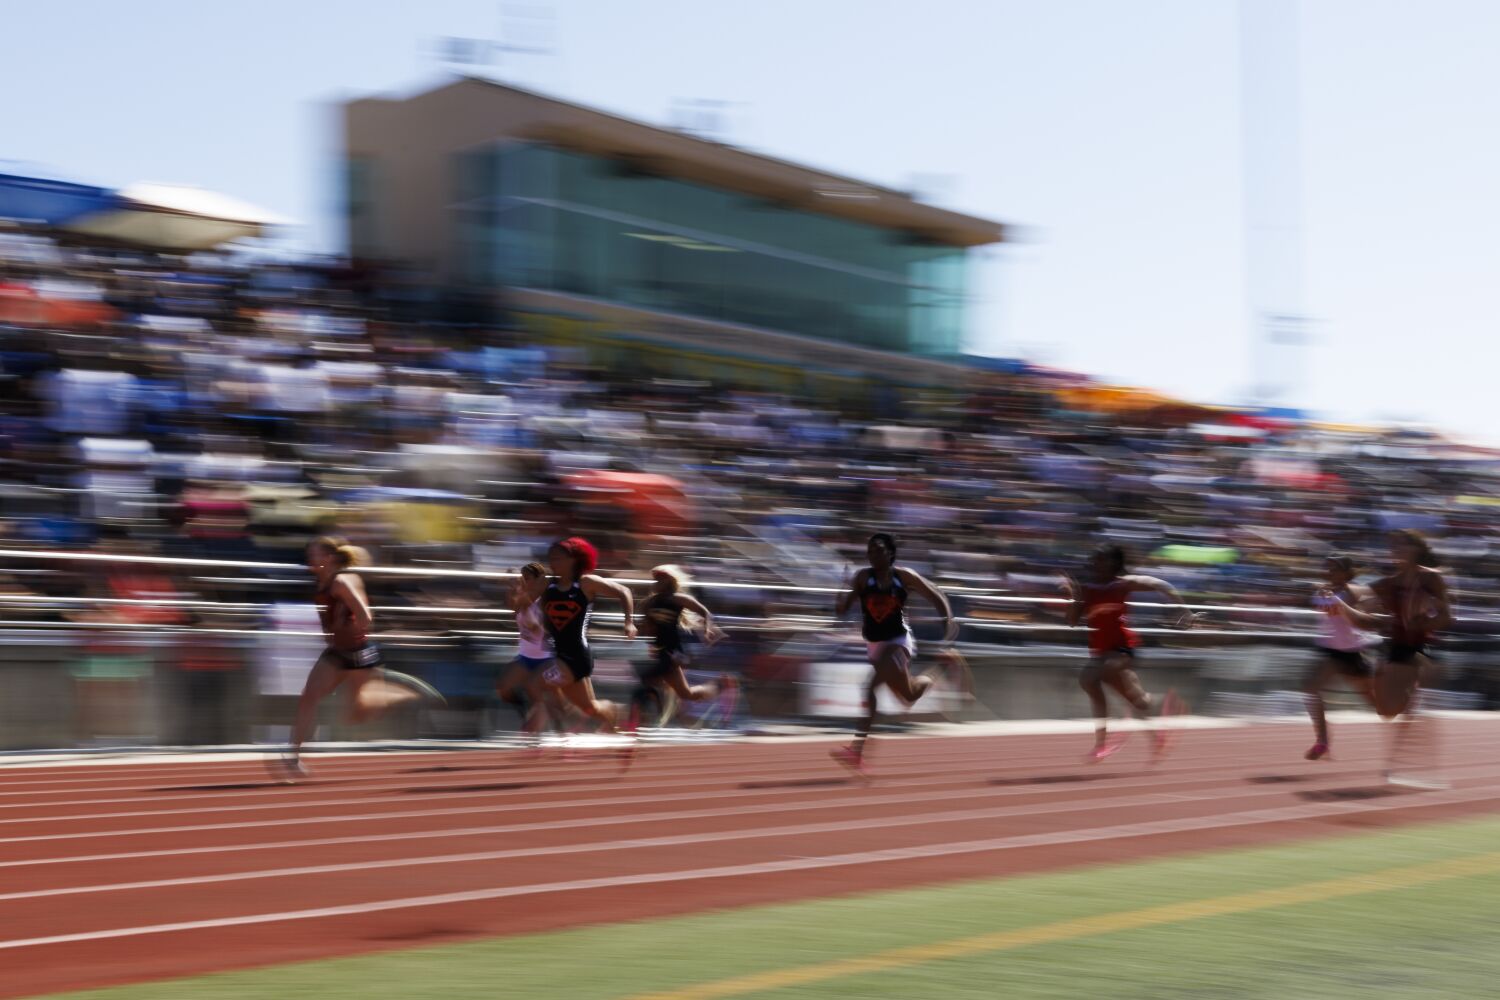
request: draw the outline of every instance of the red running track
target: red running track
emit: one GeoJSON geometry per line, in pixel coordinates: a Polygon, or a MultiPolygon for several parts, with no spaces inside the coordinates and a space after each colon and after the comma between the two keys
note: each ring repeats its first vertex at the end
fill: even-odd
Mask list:
{"type": "Polygon", "coordinates": [[[1380,779],[1386,734],[1375,724],[1342,727],[1336,762],[1304,763],[1305,727],[1268,725],[1187,732],[1169,760],[1150,767],[1143,738],[1101,766],[1080,763],[1087,736],[967,736],[884,739],[874,745],[875,778],[855,780],[828,759],[826,741],[649,748],[625,771],[611,750],[580,761],[526,760],[509,751],[338,757],[321,762],[315,781],[299,787],[273,786],[255,761],[16,767],[0,777],[0,997],[12,997],[430,943],[959,879],[985,877],[1500,811],[1500,766],[1488,751],[1496,729],[1488,720],[1442,721],[1447,790],[1418,792],[1389,788],[1380,779]]]}

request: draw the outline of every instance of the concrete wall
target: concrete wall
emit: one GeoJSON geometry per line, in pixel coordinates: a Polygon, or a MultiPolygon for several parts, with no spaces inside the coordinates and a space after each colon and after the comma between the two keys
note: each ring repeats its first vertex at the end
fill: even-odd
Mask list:
{"type": "MultiPolygon", "coordinates": [[[[0,648],[0,750],[102,745],[238,744],[284,740],[295,708],[294,694],[264,694],[257,637],[237,639],[222,646],[229,669],[209,674],[182,670],[182,647],[167,642],[136,642],[131,649],[137,669],[133,676],[97,676],[98,636],[63,632],[12,633],[0,648]]],[[[450,695],[450,710],[399,713],[376,724],[355,726],[341,722],[341,699],[332,697],[323,707],[319,739],[356,740],[427,737],[474,738],[496,727],[515,729],[516,715],[491,696],[494,678],[511,655],[507,646],[466,650],[387,647],[388,664],[430,680],[450,695]]],[[[1199,712],[1246,702],[1223,696],[1252,696],[1298,688],[1314,656],[1308,649],[1250,646],[1215,650],[1144,650],[1139,671],[1147,690],[1174,688],[1199,712]]],[[[1085,659],[1081,648],[1039,647],[967,648],[977,699],[967,717],[989,719],[1082,718],[1090,709],[1076,679],[1085,659]]],[[[1444,653],[1438,688],[1478,692],[1482,707],[1500,706],[1500,674],[1495,653],[1444,653]]],[[[748,680],[745,688],[750,715],[793,721],[801,717],[800,681],[795,673],[781,680],[748,680]]],[[[644,647],[603,643],[597,649],[596,687],[603,698],[624,698],[634,683],[630,657],[644,656],[644,647]]]]}

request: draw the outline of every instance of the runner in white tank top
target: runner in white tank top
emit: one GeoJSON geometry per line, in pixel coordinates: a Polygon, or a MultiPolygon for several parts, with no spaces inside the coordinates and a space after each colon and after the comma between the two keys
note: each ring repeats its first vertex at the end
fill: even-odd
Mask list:
{"type": "Polygon", "coordinates": [[[1379,643],[1379,638],[1364,633],[1336,609],[1340,601],[1356,608],[1364,607],[1374,600],[1370,589],[1353,582],[1356,575],[1354,562],[1348,556],[1332,555],[1325,562],[1326,584],[1315,593],[1314,606],[1325,612],[1319,618],[1318,656],[1307,677],[1305,687],[1309,714],[1315,727],[1315,743],[1305,754],[1306,759],[1315,760],[1328,756],[1330,745],[1323,690],[1334,676],[1342,677],[1345,683],[1374,706],[1372,686],[1373,666],[1364,651],[1379,643]]]}
{"type": "Polygon", "coordinates": [[[553,653],[543,620],[539,599],[547,584],[546,568],[539,563],[531,563],[521,569],[511,591],[511,605],[514,611],[518,634],[517,654],[497,685],[497,692],[502,699],[513,706],[522,717],[522,731],[529,737],[538,738],[550,714],[554,720],[559,717],[557,698],[548,698],[540,677],[541,672],[553,662],[553,653]]]}

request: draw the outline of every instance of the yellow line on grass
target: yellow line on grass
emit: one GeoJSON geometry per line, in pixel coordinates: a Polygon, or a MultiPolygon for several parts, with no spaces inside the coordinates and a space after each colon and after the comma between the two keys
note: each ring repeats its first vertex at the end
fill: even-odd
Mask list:
{"type": "Polygon", "coordinates": [[[629,1000],[715,1000],[974,955],[1009,950],[1161,925],[1374,893],[1454,879],[1500,872],[1500,851],[1284,887],[1167,904],[887,950],[873,954],[757,973],[661,992],[639,995],[629,1000]]]}

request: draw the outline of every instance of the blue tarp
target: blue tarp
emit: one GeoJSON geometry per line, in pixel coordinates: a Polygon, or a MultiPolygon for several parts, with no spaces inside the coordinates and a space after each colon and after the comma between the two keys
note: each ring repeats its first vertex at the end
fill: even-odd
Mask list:
{"type": "Polygon", "coordinates": [[[355,503],[374,502],[425,501],[445,502],[462,501],[466,499],[463,494],[434,489],[387,487],[372,487],[352,490],[341,495],[344,500],[355,503]]]}
{"type": "Polygon", "coordinates": [[[1033,370],[1033,366],[1021,359],[983,356],[965,354],[960,357],[959,362],[968,367],[1008,374],[1024,374],[1033,370]]]}
{"type": "Polygon", "coordinates": [[[61,181],[4,174],[0,174],[0,218],[41,222],[50,225],[58,225],[81,216],[114,208],[120,203],[117,194],[108,189],[61,181]]]}

